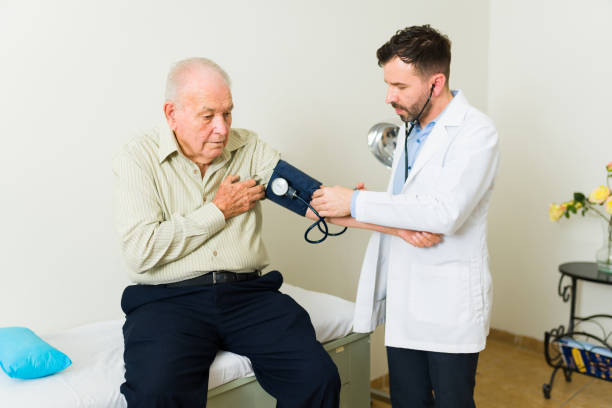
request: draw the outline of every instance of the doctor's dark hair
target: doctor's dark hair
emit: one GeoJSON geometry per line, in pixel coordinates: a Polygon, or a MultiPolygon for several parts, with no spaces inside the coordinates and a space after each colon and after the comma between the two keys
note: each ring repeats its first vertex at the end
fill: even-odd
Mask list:
{"type": "Polygon", "coordinates": [[[446,83],[448,83],[450,73],[451,51],[451,43],[448,37],[444,35],[429,25],[423,25],[421,26],[411,26],[398,31],[383,45],[377,51],[378,65],[382,67],[393,58],[397,56],[404,62],[408,64],[413,64],[417,72],[423,77],[439,73],[446,75],[446,83]]]}

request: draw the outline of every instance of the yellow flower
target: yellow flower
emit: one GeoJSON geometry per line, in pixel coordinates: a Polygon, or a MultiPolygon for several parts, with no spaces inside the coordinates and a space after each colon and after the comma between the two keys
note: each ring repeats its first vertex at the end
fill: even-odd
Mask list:
{"type": "Polygon", "coordinates": [[[578,209],[582,208],[582,203],[580,202],[576,202],[574,206],[577,210],[578,209]]]}
{"type": "Polygon", "coordinates": [[[609,199],[606,203],[605,208],[606,212],[610,214],[612,214],[612,199],[609,199]]]}
{"type": "Polygon", "coordinates": [[[563,215],[565,211],[565,206],[558,205],[554,203],[552,203],[549,208],[549,217],[551,221],[558,221],[563,215]]]}
{"type": "Polygon", "coordinates": [[[593,190],[589,196],[589,201],[593,203],[602,204],[603,204],[610,195],[610,191],[608,187],[606,186],[601,185],[601,186],[593,190]]]}

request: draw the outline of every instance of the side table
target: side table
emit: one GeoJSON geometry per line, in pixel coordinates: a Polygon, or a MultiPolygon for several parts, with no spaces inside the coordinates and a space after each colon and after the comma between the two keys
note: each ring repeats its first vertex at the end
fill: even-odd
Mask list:
{"type": "Polygon", "coordinates": [[[573,338],[577,336],[596,342],[599,348],[612,350],[610,342],[612,333],[606,333],[605,327],[598,325],[602,330],[602,335],[600,336],[584,331],[577,330],[577,326],[585,322],[600,319],[612,319],[612,315],[606,314],[598,314],[582,317],[576,315],[576,298],[578,281],[587,281],[602,284],[612,285],[612,274],[598,271],[596,262],[571,262],[559,265],[560,278],[558,285],[558,293],[564,302],[570,301],[570,314],[567,329],[562,325],[545,333],[545,357],[547,362],[553,369],[549,383],[543,384],[542,388],[545,399],[549,399],[555,375],[559,369],[563,370],[566,381],[571,381],[572,372],[578,371],[567,366],[564,362],[562,353],[559,347],[559,341],[564,338],[573,338]],[[563,287],[563,282],[567,277],[571,281],[563,287]]]}

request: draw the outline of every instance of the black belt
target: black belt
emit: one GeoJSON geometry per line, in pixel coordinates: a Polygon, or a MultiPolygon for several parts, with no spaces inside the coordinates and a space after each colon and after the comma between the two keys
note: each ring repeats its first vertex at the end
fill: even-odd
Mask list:
{"type": "Polygon", "coordinates": [[[182,281],[170,283],[165,285],[167,287],[183,287],[187,286],[210,285],[239,281],[245,281],[255,279],[261,276],[261,271],[257,270],[258,271],[240,273],[222,270],[217,271],[212,271],[200,276],[182,281]]]}

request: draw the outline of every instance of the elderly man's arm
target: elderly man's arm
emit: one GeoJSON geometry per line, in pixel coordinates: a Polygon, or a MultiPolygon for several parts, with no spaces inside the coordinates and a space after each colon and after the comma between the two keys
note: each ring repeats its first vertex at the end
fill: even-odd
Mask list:
{"type": "MultiPolygon", "coordinates": [[[[417,231],[383,226],[374,224],[360,222],[350,216],[346,216],[344,217],[329,217],[325,218],[326,222],[341,226],[352,228],[356,228],[379,232],[400,237],[406,242],[418,248],[427,248],[438,244],[442,239],[442,235],[423,231],[417,231]]],[[[306,217],[314,220],[318,219],[314,213],[308,208],[306,215],[306,217]]]]}
{"type": "Polygon", "coordinates": [[[250,169],[253,179],[259,184],[266,187],[271,177],[276,166],[281,158],[280,153],[258,137],[254,132],[250,132],[251,136],[255,138],[256,140],[253,151],[251,155],[251,164],[250,169]]]}
{"type": "Polygon", "coordinates": [[[113,171],[115,179],[113,196],[114,218],[115,227],[119,234],[121,249],[130,268],[138,273],[143,273],[154,267],[163,265],[187,256],[225,227],[226,219],[242,213],[252,208],[255,202],[263,197],[263,187],[255,185],[253,180],[238,182],[231,176],[225,179],[219,188],[212,202],[202,202],[201,206],[186,214],[165,214],[162,208],[160,194],[151,175],[147,172],[145,163],[140,163],[127,152],[123,152],[114,160],[113,171]]]}
{"type": "Polygon", "coordinates": [[[356,228],[369,230],[383,233],[400,237],[406,242],[418,248],[426,248],[439,244],[442,238],[442,234],[436,234],[424,231],[418,231],[382,226],[374,224],[359,222],[355,218],[348,216],[344,217],[326,218],[326,221],[330,222],[330,223],[351,228],[356,228]]]}
{"type": "MultiPolygon", "coordinates": [[[[416,247],[425,248],[437,245],[442,239],[442,234],[437,234],[425,231],[418,231],[407,229],[397,228],[362,222],[357,221],[354,217],[347,215],[346,216],[326,217],[326,221],[337,225],[374,231],[396,236],[400,237],[406,242],[416,247]]],[[[321,209],[319,201],[324,186],[321,186],[321,189],[317,190],[313,195],[312,205],[321,209]]],[[[346,213],[350,215],[350,203],[354,190],[346,189],[340,187],[340,189],[347,190],[345,196],[347,209],[346,213]]],[[[316,221],[317,217],[309,208],[306,216],[316,221]]],[[[355,190],[366,191],[364,183],[360,182],[355,188],[355,190]]]]}

